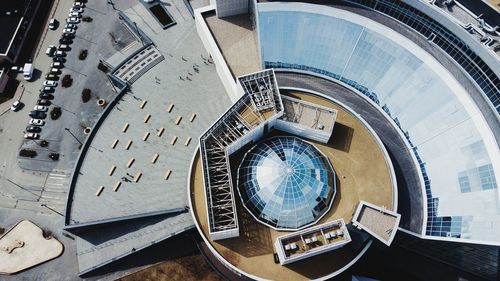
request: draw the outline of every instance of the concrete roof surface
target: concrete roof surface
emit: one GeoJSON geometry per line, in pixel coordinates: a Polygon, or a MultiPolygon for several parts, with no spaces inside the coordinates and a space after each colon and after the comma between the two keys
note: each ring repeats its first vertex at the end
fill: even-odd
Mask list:
{"type": "Polygon", "coordinates": [[[188,211],[180,214],[158,216],[134,220],[124,223],[106,225],[81,234],[80,233],[76,240],[78,250],[77,255],[80,274],[87,272],[107,264],[118,259],[171,237],[195,226],[191,215],[188,211]]]}

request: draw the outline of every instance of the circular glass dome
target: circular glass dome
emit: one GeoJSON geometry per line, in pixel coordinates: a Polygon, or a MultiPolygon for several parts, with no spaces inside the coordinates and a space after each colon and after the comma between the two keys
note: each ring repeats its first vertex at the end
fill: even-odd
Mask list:
{"type": "Polygon", "coordinates": [[[316,222],[329,210],[335,194],[335,174],[327,158],[311,144],[294,137],[275,137],[258,144],[246,153],[238,170],[238,191],[244,206],[257,220],[276,229],[289,230],[296,230],[316,222]]]}

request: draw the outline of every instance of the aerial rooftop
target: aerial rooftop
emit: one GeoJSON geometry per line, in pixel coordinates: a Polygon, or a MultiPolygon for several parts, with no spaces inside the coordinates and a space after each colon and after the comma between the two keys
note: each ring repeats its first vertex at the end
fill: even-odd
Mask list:
{"type": "MultiPolygon", "coordinates": [[[[357,238],[355,243],[347,243],[345,247],[324,253],[320,256],[313,256],[301,261],[299,266],[292,264],[285,266],[278,264],[272,263],[276,238],[290,233],[273,229],[257,221],[241,204],[237,204],[240,200],[238,193],[232,193],[235,208],[233,212],[238,214],[239,237],[221,240],[211,238],[210,224],[208,216],[202,167],[201,157],[197,156],[193,164],[191,175],[190,198],[196,223],[204,237],[218,254],[231,265],[251,275],[274,280],[279,273],[280,279],[297,280],[316,278],[330,274],[341,268],[354,259],[361,250],[365,244],[357,238]]],[[[315,95],[295,91],[290,94],[295,98],[310,103],[328,107],[337,111],[337,122],[350,128],[353,132],[339,131],[337,135],[334,128],[332,139],[342,142],[344,138],[349,137],[350,146],[348,150],[341,150],[346,147],[335,146],[335,142],[326,144],[316,141],[308,140],[326,156],[334,168],[337,176],[337,186],[340,190],[334,201],[331,209],[319,220],[319,224],[327,223],[342,219],[347,223],[351,222],[352,215],[360,199],[369,201],[381,206],[386,206],[394,210],[396,202],[394,195],[395,187],[390,166],[384,152],[383,146],[375,140],[365,124],[358,119],[347,109],[338,104],[315,95]],[[370,165],[360,159],[371,158],[370,165]]],[[[231,167],[238,167],[237,163],[239,156],[230,157],[231,167]]],[[[282,131],[270,135],[283,135],[282,131]]]]}

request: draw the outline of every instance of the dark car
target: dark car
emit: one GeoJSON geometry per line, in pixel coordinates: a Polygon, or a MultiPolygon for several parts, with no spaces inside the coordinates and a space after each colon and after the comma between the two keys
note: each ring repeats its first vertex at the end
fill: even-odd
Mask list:
{"type": "Polygon", "coordinates": [[[62,36],[62,38],[67,38],[71,39],[75,38],[75,34],[67,33],[63,33],[62,36]]]}
{"type": "Polygon", "coordinates": [[[50,105],[51,103],[49,100],[45,99],[38,99],[37,101],[37,105],[41,105],[46,106],[50,105]]]}
{"type": "Polygon", "coordinates": [[[59,80],[59,76],[58,76],[54,74],[47,74],[45,77],[46,80],[51,80],[55,81],[59,80]]]}
{"type": "Polygon", "coordinates": [[[48,93],[43,93],[43,92],[39,94],[39,98],[42,99],[50,100],[54,98],[54,96],[48,93]]]}
{"type": "Polygon", "coordinates": [[[46,113],[38,111],[30,111],[29,116],[36,119],[45,119],[46,117],[46,113]]]}
{"type": "Polygon", "coordinates": [[[72,44],[73,42],[73,40],[67,37],[62,37],[59,41],[60,44],[72,44]]]}
{"type": "Polygon", "coordinates": [[[37,126],[27,126],[26,129],[27,132],[37,133],[41,132],[41,128],[37,126]]]}
{"type": "Polygon", "coordinates": [[[66,61],[66,59],[62,57],[54,57],[53,60],[54,62],[58,62],[65,63],[66,61]]]}
{"type": "Polygon", "coordinates": [[[43,87],[43,88],[39,90],[39,92],[44,93],[52,93],[56,90],[52,87],[43,87]]]}

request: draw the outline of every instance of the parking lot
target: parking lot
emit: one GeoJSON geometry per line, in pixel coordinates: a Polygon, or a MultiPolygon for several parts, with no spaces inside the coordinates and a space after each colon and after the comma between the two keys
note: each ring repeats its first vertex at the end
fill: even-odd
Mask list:
{"type": "Polygon", "coordinates": [[[72,3],[71,1],[58,1],[47,19],[47,29],[33,62],[35,69],[32,81],[24,81],[20,72],[17,79],[21,81],[20,88],[24,91],[21,100],[25,105],[17,112],[10,111],[0,117],[0,146],[2,157],[0,171],[0,181],[2,188],[0,195],[6,199],[1,201],[0,207],[27,209],[47,213],[53,213],[47,206],[59,212],[64,210],[67,187],[71,170],[78,156],[80,143],[85,141],[84,128],[91,128],[105,107],[97,106],[97,99],[110,100],[115,93],[106,75],[96,68],[100,60],[118,63],[120,59],[141,46],[140,42],[120,21],[116,15],[119,10],[127,8],[136,1],[121,1],[114,9],[104,1],[92,1],[84,6],[82,16],[92,18],[91,22],[81,22],[76,24],[75,35],[65,56],[58,83],[47,106],[46,117],[36,140],[22,140],[30,119],[28,115],[37,104],[41,88],[53,59],[44,53],[49,45],[58,46],[72,3]],[[34,158],[18,156],[21,149],[35,150],[37,154],[34,158]],[[73,81],[70,87],[61,87],[62,78],[67,74],[71,75],[73,81]],[[50,113],[54,107],[61,107],[61,116],[56,120],[51,120],[50,113]],[[88,102],[82,101],[82,92],[86,88],[92,90],[88,102]],[[48,29],[48,22],[53,16],[59,23],[54,30],[48,29]],[[79,59],[80,50],[87,50],[87,57],[83,60],[79,59]],[[60,154],[56,161],[49,158],[50,153],[60,154]],[[43,141],[47,141],[48,145],[43,147],[43,141]],[[40,205],[45,203],[46,207],[40,205]]]}

